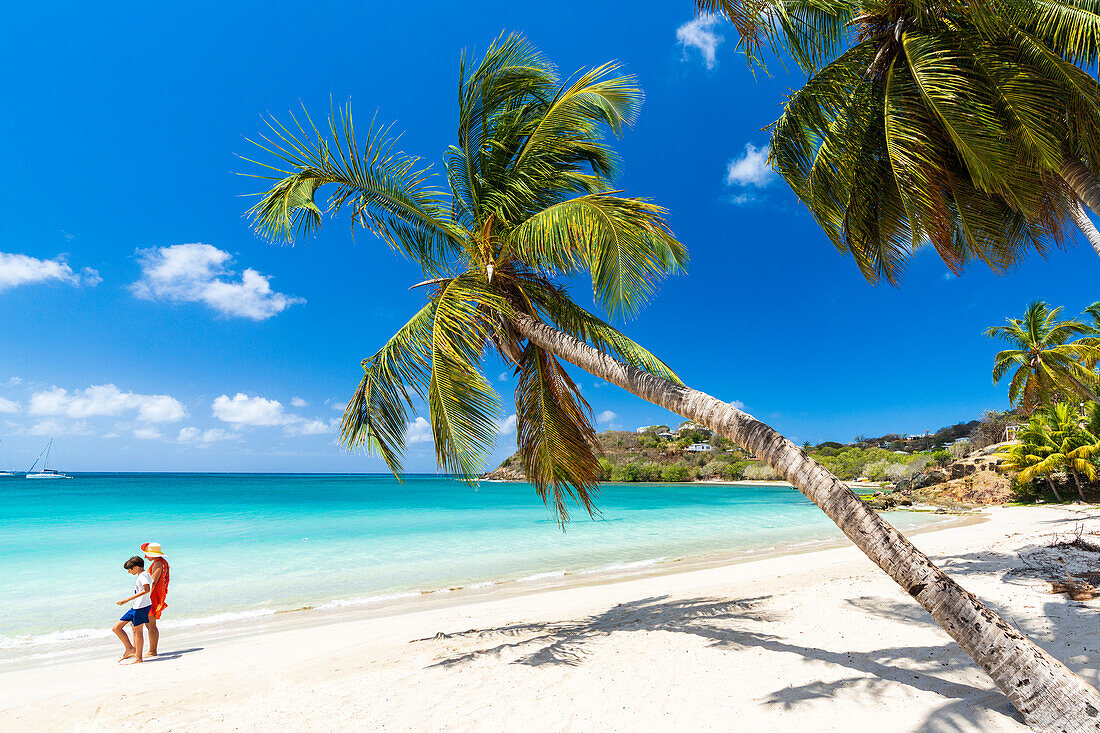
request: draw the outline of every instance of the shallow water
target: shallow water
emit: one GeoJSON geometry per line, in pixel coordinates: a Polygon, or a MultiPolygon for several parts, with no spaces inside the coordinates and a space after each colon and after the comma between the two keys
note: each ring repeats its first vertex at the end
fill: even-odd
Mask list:
{"type": "MultiPolygon", "coordinates": [[[[548,577],[565,573],[639,567],[667,559],[812,543],[841,537],[840,532],[818,509],[791,487],[700,484],[604,484],[598,500],[600,516],[594,520],[578,510],[563,534],[528,484],[482,482],[476,489],[447,477],[409,476],[402,485],[386,475],[82,474],[72,480],[44,482],[0,477],[0,658],[12,659],[62,645],[105,636],[121,610],[113,602],[131,594],[133,579],[121,566],[146,541],[161,542],[172,566],[172,582],[164,627],[187,626],[309,605],[370,603],[426,590],[548,577]]],[[[902,529],[917,527],[939,519],[926,514],[892,513],[887,518],[902,529]]]]}

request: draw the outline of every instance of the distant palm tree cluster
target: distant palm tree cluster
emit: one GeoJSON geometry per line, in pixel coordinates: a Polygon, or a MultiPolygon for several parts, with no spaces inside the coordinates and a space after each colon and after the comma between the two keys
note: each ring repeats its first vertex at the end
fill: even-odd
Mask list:
{"type": "Polygon", "coordinates": [[[1003,458],[1002,468],[1017,472],[1016,481],[1021,488],[1038,487],[1044,481],[1059,502],[1063,500],[1054,477],[1064,476],[1071,481],[1080,499],[1085,500],[1083,483],[1096,482],[1100,475],[1100,398],[1096,394],[1100,378],[1096,369],[1100,358],[1100,301],[1085,309],[1085,319],[1060,320],[1061,307],[1052,309],[1045,302],[1035,301],[1028,306],[1023,319],[1008,319],[1007,325],[987,329],[987,336],[1005,341],[1013,347],[997,354],[994,361],[993,380],[995,384],[1014,370],[1009,389],[1009,399],[1031,418],[1017,436],[1019,443],[1002,449],[998,455],[1003,458]]]}

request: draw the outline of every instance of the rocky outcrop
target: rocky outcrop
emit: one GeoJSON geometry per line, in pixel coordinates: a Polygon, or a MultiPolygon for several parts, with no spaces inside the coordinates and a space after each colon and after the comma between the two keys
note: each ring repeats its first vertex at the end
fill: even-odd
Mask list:
{"type": "Polygon", "coordinates": [[[871,498],[865,500],[870,507],[877,510],[886,510],[904,506],[912,506],[913,502],[911,498],[906,494],[898,492],[887,494],[880,492],[875,492],[871,498]]]}
{"type": "Polygon", "coordinates": [[[513,463],[507,466],[502,465],[493,471],[483,474],[478,478],[481,480],[517,482],[526,482],[526,477],[521,465],[517,463],[513,463]]]}

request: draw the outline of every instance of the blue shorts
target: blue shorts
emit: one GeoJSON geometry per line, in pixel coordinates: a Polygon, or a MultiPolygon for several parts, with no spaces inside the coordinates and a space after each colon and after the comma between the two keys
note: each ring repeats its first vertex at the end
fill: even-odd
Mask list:
{"type": "Polygon", "coordinates": [[[144,606],[146,607],[135,609],[131,608],[122,616],[120,620],[126,622],[130,622],[134,627],[148,623],[151,606],[144,606]]]}

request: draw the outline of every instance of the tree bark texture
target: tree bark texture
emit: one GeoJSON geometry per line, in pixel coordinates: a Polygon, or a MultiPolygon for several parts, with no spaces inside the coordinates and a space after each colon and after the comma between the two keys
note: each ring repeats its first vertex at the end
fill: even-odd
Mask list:
{"type": "Polygon", "coordinates": [[[1055,485],[1053,479],[1049,476],[1047,476],[1047,480],[1049,485],[1055,496],[1057,501],[1060,503],[1064,501],[1058,490],[1055,485]]]}
{"type": "Polygon", "coordinates": [[[1071,211],[1071,215],[1076,225],[1092,246],[1097,255],[1100,256],[1100,231],[1096,227],[1089,216],[1082,203],[1078,203],[1075,208],[1071,211]]]}
{"type": "MultiPolygon", "coordinates": [[[[1070,187],[1082,203],[1095,213],[1100,214],[1100,179],[1080,160],[1070,156],[1066,156],[1063,161],[1060,173],[1063,179],[1070,187]]],[[[1096,229],[1085,211],[1072,212],[1074,221],[1086,236],[1096,251],[1100,256],[1100,243],[1095,235],[1096,229]]]]}
{"type": "Polygon", "coordinates": [[[625,364],[550,325],[522,313],[515,318],[516,330],[537,346],[637,396],[703,425],[755,454],[825,512],[854,544],[907,591],[992,679],[1033,728],[1046,731],[1100,731],[1100,693],[994,613],[932,563],[929,558],[849,490],[847,486],[775,430],[733,406],[701,392],[675,384],[625,364]]]}

